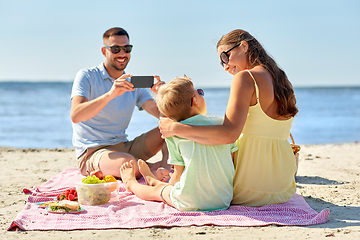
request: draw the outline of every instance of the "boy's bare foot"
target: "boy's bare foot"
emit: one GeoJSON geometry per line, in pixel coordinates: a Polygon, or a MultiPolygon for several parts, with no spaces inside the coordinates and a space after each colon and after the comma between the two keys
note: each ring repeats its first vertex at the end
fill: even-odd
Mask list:
{"type": "Polygon", "coordinates": [[[165,169],[161,168],[157,169],[154,176],[154,174],[146,163],[146,162],[140,159],[138,162],[139,170],[141,174],[144,178],[147,184],[151,186],[154,186],[156,181],[154,180],[158,180],[161,181],[164,179],[169,180],[169,177],[166,179],[166,174],[169,175],[169,171],[165,169]]]}
{"type": "Polygon", "coordinates": [[[155,175],[157,179],[163,182],[167,182],[170,178],[170,172],[166,169],[161,167],[157,169],[155,175]]]}
{"type": "Polygon", "coordinates": [[[137,181],[135,175],[134,168],[134,164],[133,160],[130,160],[130,162],[125,162],[120,168],[120,172],[121,178],[124,184],[127,191],[131,191],[130,188],[130,182],[133,180],[137,181]]]}

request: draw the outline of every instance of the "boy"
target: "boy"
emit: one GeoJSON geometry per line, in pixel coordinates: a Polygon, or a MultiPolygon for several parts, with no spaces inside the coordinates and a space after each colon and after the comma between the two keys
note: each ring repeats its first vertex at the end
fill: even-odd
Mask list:
{"type": "MultiPolygon", "coordinates": [[[[141,199],[151,201],[162,201],[182,211],[210,210],[225,209],[229,207],[233,194],[233,186],[234,168],[231,154],[237,150],[237,144],[213,145],[203,145],[190,140],[185,139],[174,136],[166,139],[167,144],[170,156],[168,162],[170,164],[174,164],[174,171],[168,184],[156,179],[145,162],[140,159],[138,163],[140,172],[147,182],[147,185],[140,184],[136,179],[134,173],[134,162],[132,161],[123,164],[120,170],[121,176],[127,190],[132,192],[141,199]]],[[[182,78],[177,78],[160,87],[157,97],[157,105],[161,113],[173,120],[192,125],[217,125],[222,123],[222,119],[218,118],[212,118],[205,116],[206,112],[206,105],[203,97],[204,93],[201,89],[195,90],[191,81],[186,76],[182,78]]]]}

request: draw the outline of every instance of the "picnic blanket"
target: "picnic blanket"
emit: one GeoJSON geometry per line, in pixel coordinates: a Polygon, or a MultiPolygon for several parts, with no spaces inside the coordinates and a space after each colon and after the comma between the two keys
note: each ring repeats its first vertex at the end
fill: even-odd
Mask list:
{"type": "Polygon", "coordinates": [[[277,225],[284,226],[297,225],[299,226],[321,224],[327,222],[329,215],[329,209],[324,209],[319,213],[312,209],[298,192],[286,203],[275,205],[268,205],[261,207],[249,207],[232,205],[228,210],[186,212],[179,211],[161,202],[155,202],[145,201],[140,199],[130,192],[126,192],[124,185],[120,180],[119,194],[113,194],[108,204],[95,206],[89,206],[83,205],[85,211],[75,214],[69,214],[50,213],[34,204],[40,202],[53,200],[53,198],[67,189],[75,187],[75,182],[80,181],[82,177],[77,168],[69,168],[55,176],[42,185],[33,187],[32,189],[23,189],[24,193],[30,194],[24,208],[10,225],[8,230],[70,230],[93,229],[112,229],[116,228],[127,229],[142,228],[158,226],[163,227],[216,225],[217,226],[258,226],[277,225]]]}

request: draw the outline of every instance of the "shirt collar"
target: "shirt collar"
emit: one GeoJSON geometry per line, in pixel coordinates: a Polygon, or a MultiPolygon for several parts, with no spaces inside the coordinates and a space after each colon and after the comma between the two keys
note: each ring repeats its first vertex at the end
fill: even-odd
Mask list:
{"type": "Polygon", "coordinates": [[[99,69],[103,80],[107,80],[108,79],[112,81],[115,80],[111,77],[110,77],[104,66],[104,63],[102,63],[98,66],[98,70],[99,69]]]}
{"type": "MultiPolygon", "coordinates": [[[[105,68],[104,63],[101,63],[98,67],[99,69],[103,80],[109,80],[113,82],[113,81],[116,80],[111,77],[109,75],[105,68]]],[[[124,73],[122,74],[125,74],[125,70],[124,73]]],[[[127,80],[129,81],[128,77],[127,80]]]]}

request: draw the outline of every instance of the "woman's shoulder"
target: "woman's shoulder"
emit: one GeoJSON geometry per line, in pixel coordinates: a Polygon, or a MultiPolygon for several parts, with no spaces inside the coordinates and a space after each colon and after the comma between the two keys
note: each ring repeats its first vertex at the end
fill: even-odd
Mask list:
{"type": "Polygon", "coordinates": [[[271,74],[264,68],[260,66],[258,66],[249,70],[252,75],[254,78],[254,80],[258,86],[260,88],[264,87],[269,90],[272,91],[273,85],[273,80],[271,74]]]}
{"type": "Polygon", "coordinates": [[[257,66],[249,70],[256,80],[271,80],[272,82],[272,77],[271,75],[264,67],[260,66],[257,66]]]}
{"type": "Polygon", "coordinates": [[[261,86],[272,87],[272,78],[270,73],[264,68],[260,66],[258,66],[251,69],[247,69],[239,72],[234,76],[234,83],[242,88],[247,88],[251,89],[254,87],[254,83],[256,83],[259,87],[261,86]]]}

